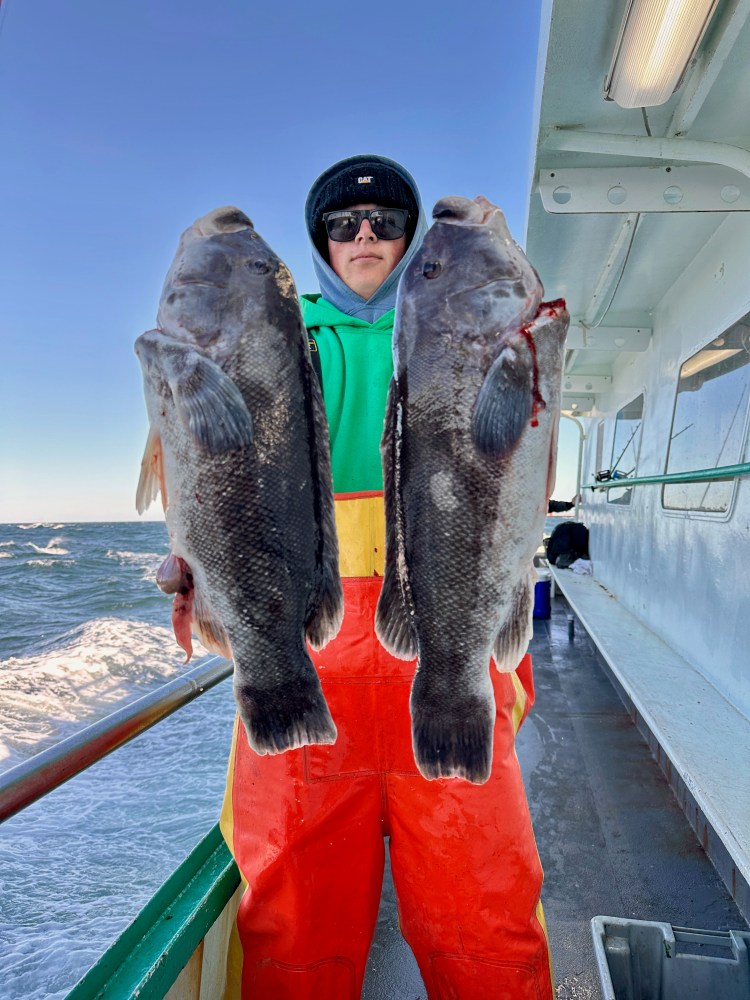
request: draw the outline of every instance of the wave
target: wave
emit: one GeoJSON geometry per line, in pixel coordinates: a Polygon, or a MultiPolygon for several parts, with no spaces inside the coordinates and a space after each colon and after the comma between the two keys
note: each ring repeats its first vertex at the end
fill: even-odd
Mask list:
{"type": "Polygon", "coordinates": [[[47,528],[53,530],[59,530],[67,526],[63,523],[43,522],[35,522],[31,523],[21,523],[16,525],[17,529],[26,530],[42,528],[47,528]]]}
{"type": "Polygon", "coordinates": [[[157,570],[166,557],[166,552],[158,553],[108,550],[105,557],[116,561],[121,565],[136,567],[142,571],[141,578],[154,584],[157,570]]]}
{"type": "Polygon", "coordinates": [[[0,559],[11,558],[13,558],[13,553],[6,552],[0,551],[0,559]]]}
{"type": "Polygon", "coordinates": [[[28,559],[24,561],[23,565],[30,567],[48,567],[71,566],[76,564],[76,560],[72,559],[62,560],[55,558],[46,558],[42,559],[28,559]]]}
{"type": "Polygon", "coordinates": [[[4,548],[13,546],[14,547],[18,544],[13,540],[8,540],[0,542],[0,548],[4,548]]]}
{"type": "Polygon", "coordinates": [[[57,537],[50,540],[46,547],[39,546],[32,542],[27,542],[26,545],[34,549],[37,553],[47,555],[68,555],[71,553],[67,549],[60,547],[60,544],[64,539],[57,537]]]}
{"type": "MultiPolygon", "coordinates": [[[[110,617],[91,620],[67,632],[33,654],[0,661],[0,763],[3,769],[32,754],[76,729],[110,713],[116,705],[135,699],[181,671],[184,657],[177,645],[171,629],[138,621],[110,617]]],[[[192,666],[207,652],[197,643],[192,666]]]]}

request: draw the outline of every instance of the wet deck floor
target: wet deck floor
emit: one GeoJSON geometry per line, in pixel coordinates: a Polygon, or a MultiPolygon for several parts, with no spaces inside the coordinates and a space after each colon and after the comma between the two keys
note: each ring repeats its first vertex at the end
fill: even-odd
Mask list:
{"type": "MultiPolygon", "coordinates": [[[[578,621],[572,642],[567,631],[570,611],[563,597],[555,598],[550,620],[536,620],[532,649],[537,703],[518,736],[517,749],[526,784],[539,852],[545,872],[543,900],[549,931],[559,1000],[600,1000],[599,978],[595,970],[589,922],[597,914],[670,922],[682,926],[718,929],[747,927],[680,809],[665,778],[596,658],[595,648],[578,621]]],[[[361,1000],[425,1000],[426,994],[416,963],[398,928],[394,889],[387,869],[376,931],[361,1000]]]]}

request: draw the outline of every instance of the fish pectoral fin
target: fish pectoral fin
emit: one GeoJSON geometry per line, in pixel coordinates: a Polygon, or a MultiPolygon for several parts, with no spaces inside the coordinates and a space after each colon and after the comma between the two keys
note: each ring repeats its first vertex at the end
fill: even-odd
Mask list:
{"type": "Polygon", "coordinates": [[[472,437],[477,448],[490,457],[499,458],[510,453],[518,443],[532,416],[533,402],[533,366],[529,353],[510,345],[505,347],[489,369],[477,396],[472,423],[472,437]]]}
{"type": "Polygon", "coordinates": [[[496,639],[493,650],[497,668],[500,672],[508,673],[514,671],[527,651],[533,632],[533,580],[530,578],[517,585],[513,593],[510,611],[496,639]]]}
{"type": "Polygon", "coordinates": [[[184,363],[168,380],[178,415],[198,446],[212,457],[247,446],[253,441],[253,425],[250,413],[240,391],[234,382],[216,363],[192,350],[186,349],[184,363]]]}
{"type": "Polygon", "coordinates": [[[163,466],[162,444],[159,433],[151,426],[148,436],[142,460],[139,480],[136,492],[136,510],[140,514],[145,512],[161,491],[163,505],[166,509],[167,497],[163,466]]]}

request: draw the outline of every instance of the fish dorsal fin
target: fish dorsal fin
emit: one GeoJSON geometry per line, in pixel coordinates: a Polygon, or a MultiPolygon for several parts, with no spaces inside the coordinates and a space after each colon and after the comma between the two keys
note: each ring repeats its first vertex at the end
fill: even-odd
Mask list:
{"type": "Polygon", "coordinates": [[[159,433],[151,426],[148,436],[141,464],[140,476],[136,492],[136,510],[141,515],[151,504],[161,491],[163,508],[167,506],[167,494],[163,466],[162,445],[159,433]]]}
{"type": "Polygon", "coordinates": [[[178,415],[198,446],[212,457],[249,445],[253,439],[253,427],[250,413],[239,389],[229,376],[215,363],[197,352],[186,349],[185,364],[168,379],[173,395],[178,415]]]}
{"type": "Polygon", "coordinates": [[[384,582],[376,610],[375,627],[377,636],[386,650],[398,658],[409,660],[417,656],[418,649],[406,596],[410,594],[404,554],[404,521],[400,489],[401,459],[400,455],[403,407],[399,397],[399,382],[394,376],[389,387],[381,451],[383,456],[386,535],[384,582]]]}
{"type": "Polygon", "coordinates": [[[533,364],[529,352],[523,348],[522,341],[518,340],[503,348],[500,354],[490,368],[479,391],[475,405],[472,426],[472,437],[477,448],[489,457],[500,458],[510,453],[517,445],[532,416],[533,402],[533,364]]]}
{"type": "Polygon", "coordinates": [[[338,566],[338,545],[333,494],[331,485],[332,481],[328,426],[320,383],[311,364],[306,368],[307,394],[310,410],[313,478],[318,500],[318,527],[320,538],[317,560],[317,584],[311,597],[309,614],[306,623],[306,637],[313,649],[319,650],[337,635],[343,619],[344,601],[338,566]]]}

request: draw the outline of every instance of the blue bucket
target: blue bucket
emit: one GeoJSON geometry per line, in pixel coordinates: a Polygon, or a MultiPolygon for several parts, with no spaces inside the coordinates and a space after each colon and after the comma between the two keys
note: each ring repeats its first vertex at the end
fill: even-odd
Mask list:
{"type": "Polygon", "coordinates": [[[551,615],[551,579],[545,579],[541,578],[535,583],[534,600],[533,618],[538,619],[548,619],[551,615]]]}

